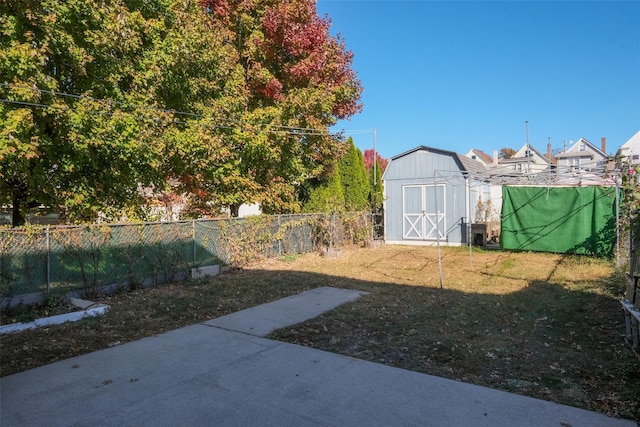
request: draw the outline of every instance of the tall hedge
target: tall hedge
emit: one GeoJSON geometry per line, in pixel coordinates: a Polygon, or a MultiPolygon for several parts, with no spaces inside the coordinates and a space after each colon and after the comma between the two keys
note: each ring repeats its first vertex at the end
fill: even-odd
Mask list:
{"type": "Polygon", "coordinates": [[[309,185],[307,191],[308,192],[307,199],[303,205],[303,212],[308,213],[340,212],[344,211],[345,201],[339,173],[335,172],[324,181],[316,182],[309,185]]]}
{"type": "Polygon", "coordinates": [[[338,171],[340,178],[343,191],[346,211],[360,211],[368,208],[368,203],[369,185],[362,152],[355,146],[351,137],[347,141],[348,149],[338,164],[338,171]]]}

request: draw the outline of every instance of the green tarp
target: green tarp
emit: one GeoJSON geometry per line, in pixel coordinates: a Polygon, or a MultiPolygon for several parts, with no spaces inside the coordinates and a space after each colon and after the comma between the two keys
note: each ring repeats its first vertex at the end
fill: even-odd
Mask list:
{"type": "Polygon", "coordinates": [[[502,220],[500,242],[503,249],[595,255],[601,257],[612,257],[616,240],[616,189],[612,187],[591,186],[587,187],[523,187],[503,186],[502,220]]]}

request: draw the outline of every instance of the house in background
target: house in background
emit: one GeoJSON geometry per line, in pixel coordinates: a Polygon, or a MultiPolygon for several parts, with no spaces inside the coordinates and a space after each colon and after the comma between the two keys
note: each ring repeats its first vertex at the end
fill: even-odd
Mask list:
{"type": "Polygon", "coordinates": [[[457,153],[424,146],[420,146],[396,156],[391,159],[382,177],[384,188],[384,234],[386,243],[398,244],[430,245],[439,242],[444,245],[458,245],[467,244],[470,231],[470,220],[474,219],[475,211],[474,202],[470,199],[471,193],[484,194],[486,183],[474,179],[475,174],[485,169],[481,164],[457,153]]]}
{"type": "MultiPolygon", "coordinates": [[[[498,234],[500,215],[502,204],[502,185],[498,184],[487,184],[487,181],[491,181],[492,169],[497,169],[502,166],[499,162],[498,151],[494,149],[493,157],[478,149],[472,149],[463,156],[482,165],[485,173],[479,174],[476,170],[467,168],[467,170],[474,170],[476,177],[484,176],[483,185],[475,185],[471,187],[470,200],[475,208],[475,214],[471,218],[473,222],[482,222],[487,224],[489,230],[488,237],[491,238],[498,234]],[[492,225],[488,223],[496,223],[492,225]]],[[[472,182],[477,183],[479,179],[476,179],[472,182]]]]}
{"type": "Polygon", "coordinates": [[[511,158],[502,158],[500,161],[503,167],[513,171],[518,174],[532,174],[539,173],[544,171],[548,172],[552,167],[551,159],[537,150],[530,144],[525,144],[511,158]]]}
{"type": "Polygon", "coordinates": [[[557,166],[562,170],[577,171],[596,172],[602,170],[607,160],[606,149],[606,139],[602,137],[601,149],[582,137],[581,138],[567,150],[557,155],[557,166]]]}
{"type": "Polygon", "coordinates": [[[628,157],[631,164],[640,164],[640,130],[628,140],[620,147],[616,153],[616,157],[628,157]]]}
{"type": "Polygon", "coordinates": [[[473,148],[463,156],[476,161],[483,165],[486,168],[494,167],[498,166],[497,152],[494,153],[494,157],[492,157],[486,153],[478,149],[473,148]]]}

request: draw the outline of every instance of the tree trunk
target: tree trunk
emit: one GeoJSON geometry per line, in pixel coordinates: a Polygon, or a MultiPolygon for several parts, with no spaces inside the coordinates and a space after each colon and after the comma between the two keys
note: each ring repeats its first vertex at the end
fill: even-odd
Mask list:
{"type": "Polygon", "coordinates": [[[236,218],[234,217],[238,217],[239,213],[239,209],[241,205],[242,204],[232,204],[229,206],[230,212],[230,216],[236,218]]]}
{"type": "Polygon", "coordinates": [[[17,227],[21,226],[25,224],[25,219],[21,212],[21,196],[14,193],[12,203],[12,227],[17,227]]]}

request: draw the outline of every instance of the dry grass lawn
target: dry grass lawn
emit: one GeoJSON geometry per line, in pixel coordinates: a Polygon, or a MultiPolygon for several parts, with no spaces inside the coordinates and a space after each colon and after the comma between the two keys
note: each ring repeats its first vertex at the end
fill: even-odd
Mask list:
{"type": "Polygon", "coordinates": [[[443,284],[440,288],[437,248],[385,246],[377,249],[348,248],[339,259],[326,259],[315,254],[271,260],[212,279],[182,283],[103,297],[113,307],[105,317],[2,336],[0,367],[3,376],[33,367],[195,323],[320,286],[332,286],[370,291],[370,295],[304,323],[275,332],[273,338],[407,369],[492,387],[640,421],[640,360],[623,339],[624,319],[619,302],[624,288],[622,277],[609,262],[582,257],[548,254],[474,250],[471,257],[467,248],[442,248],[443,284]]]}

